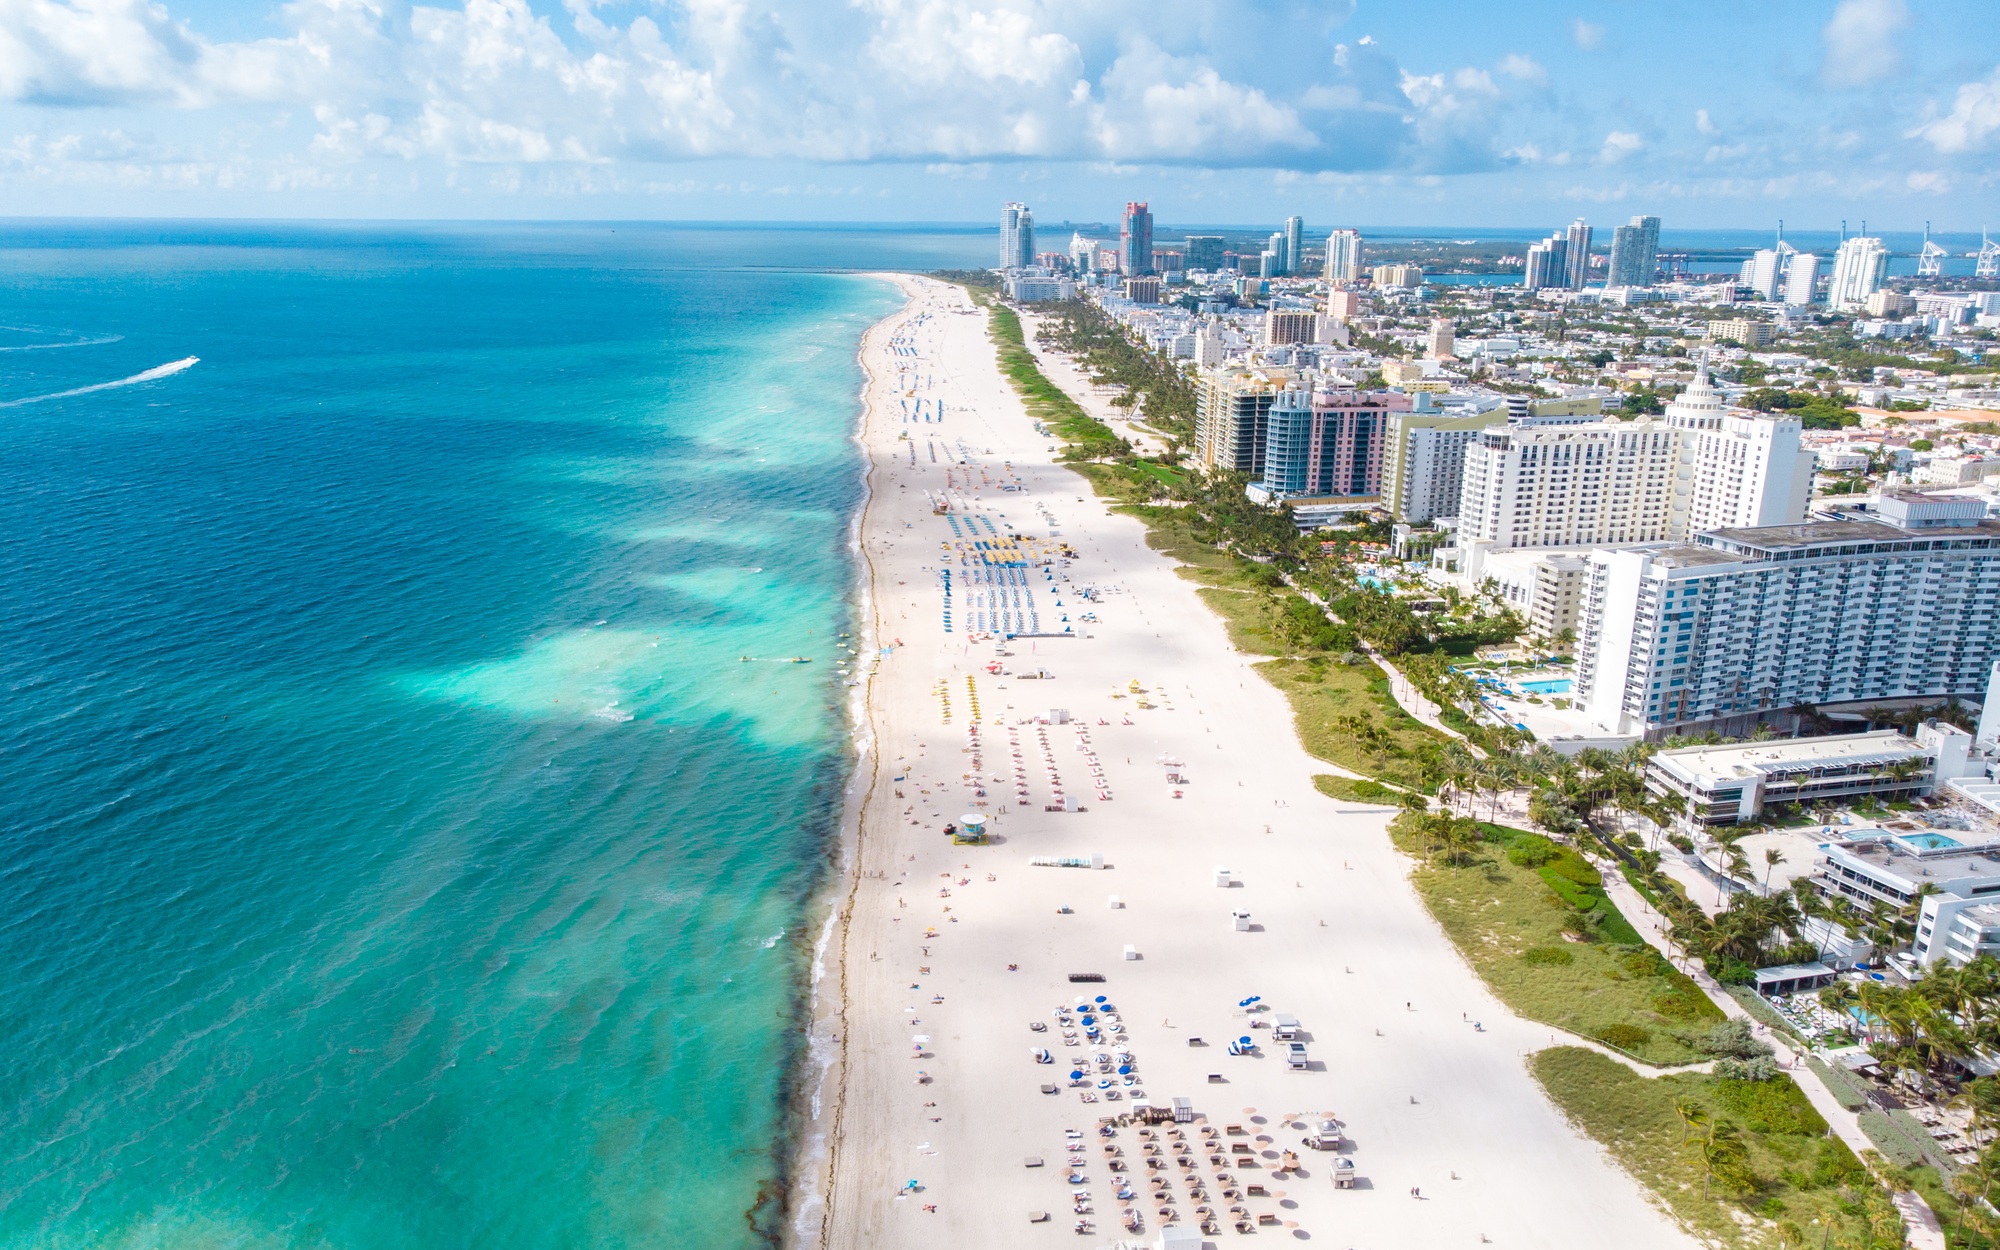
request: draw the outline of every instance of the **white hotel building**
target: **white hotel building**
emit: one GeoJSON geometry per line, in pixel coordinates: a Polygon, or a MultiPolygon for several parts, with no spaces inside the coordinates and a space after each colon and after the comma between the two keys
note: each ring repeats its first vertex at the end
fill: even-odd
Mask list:
{"type": "Polygon", "coordinates": [[[1800,444],[1801,424],[1796,417],[1727,411],[1703,365],[1691,386],[1668,407],[1662,418],[1628,421],[1530,418],[1480,431],[1467,446],[1458,514],[1458,568],[1476,584],[1489,552],[1529,548],[1578,548],[1682,539],[1697,531],[1716,527],[1772,525],[1804,520],[1810,499],[1814,455],[1800,444]]]}
{"type": "Polygon", "coordinates": [[[2000,649],[2000,522],[1986,521],[1984,502],[1913,495],[1882,499],[1875,521],[1844,520],[1699,532],[1692,543],[1662,543],[1593,551],[1580,619],[1577,696],[1593,724],[1611,733],[1658,737],[1707,729],[1742,733],[1773,709],[1980,694],[2000,649]]]}

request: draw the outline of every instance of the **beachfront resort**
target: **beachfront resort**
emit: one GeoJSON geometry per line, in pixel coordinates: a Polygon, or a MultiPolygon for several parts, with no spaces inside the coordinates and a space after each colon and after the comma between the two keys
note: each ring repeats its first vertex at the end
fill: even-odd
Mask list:
{"type": "Polygon", "coordinates": [[[1917,1037],[1890,1005],[1933,1001],[1941,967],[1986,977],[2000,933],[1980,882],[2000,854],[1996,648],[1982,556],[1995,526],[1976,491],[1920,490],[1889,472],[1872,496],[1832,490],[1802,418],[1743,405],[1750,355],[1716,343],[1665,362],[1645,382],[1660,411],[1633,411],[1634,379],[1457,348],[1447,316],[1580,290],[1426,289],[1419,275],[1306,252],[1251,280],[1236,251],[1204,271],[1140,247],[1151,227],[1130,204],[1118,249],[1087,247],[951,282],[900,278],[910,303],[870,335],[868,406],[872,766],[854,828],[855,881],[842,931],[845,1006],[818,1026],[841,1049],[823,1233],[828,1244],[1011,1240],[1190,1246],[1277,1233],[1357,1244],[1583,1244],[1613,1226],[1624,1244],[1795,1244],[1794,1229],[1890,1227],[1924,1245],[1996,1130],[1977,1108],[2000,1046],[1968,1016],[1917,1037]],[[1803,1150],[1839,1187],[1784,1170],[1803,1150]],[[1745,1119],[1745,1098],[1791,1110],[1745,1119]]]}

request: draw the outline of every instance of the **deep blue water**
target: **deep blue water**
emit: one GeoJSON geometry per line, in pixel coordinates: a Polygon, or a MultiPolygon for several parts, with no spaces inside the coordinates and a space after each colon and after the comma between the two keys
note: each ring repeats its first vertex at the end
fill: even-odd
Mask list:
{"type": "Polygon", "coordinates": [[[29,223],[0,227],[0,402],[116,381],[191,355],[201,363],[161,379],[0,410],[0,968],[0,1247],[603,1247],[755,1244],[772,1221],[812,892],[824,877],[846,755],[843,691],[829,661],[850,618],[846,530],[860,491],[853,447],[859,333],[894,303],[886,284],[804,268],[978,263],[991,242],[976,232],[607,227],[405,228],[29,223]],[[819,657],[815,665],[739,664],[742,655],[819,657]]]}

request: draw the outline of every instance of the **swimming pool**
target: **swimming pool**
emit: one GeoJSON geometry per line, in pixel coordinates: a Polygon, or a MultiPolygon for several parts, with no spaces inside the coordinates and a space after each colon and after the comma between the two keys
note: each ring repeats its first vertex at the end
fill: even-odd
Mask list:
{"type": "Polygon", "coordinates": [[[1519,686],[1523,693],[1541,695],[1570,693],[1573,687],[1573,680],[1566,678],[1519,682],[1519,686]]]}
{"type": "Polygon", "coordinates": [[[1896,840],[1914,849],[1923,850],[1938,850],[1958,847],[1962,845],[1958,840],[1935,832],[1897,835],[1896,840]]]}

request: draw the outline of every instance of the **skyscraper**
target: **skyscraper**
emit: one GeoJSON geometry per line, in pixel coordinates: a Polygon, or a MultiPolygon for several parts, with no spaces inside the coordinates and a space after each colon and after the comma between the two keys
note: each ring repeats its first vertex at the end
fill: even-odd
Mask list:
{"type": "Polygon", "coordinates": [[[1566,287],[1568,283],[1567,236],[1562,233],[1557,233],[1529,247],[1523,286],[1529,290],[1566,287]]]}
{"type": "Polygon", "coordinates": [[[1121,268],[1127,277],[1150,274],[1153,245],[1152,219],[1147,202],[1126,202],[1121,224],[1120,247],[1121,268]]]}
{"type": "Polygon", "coordinates": [[[1000,233],[1001,253],[1000,264],[1002,268],[1020,268],[1033,266],[1035,253],[1032,213],[1027,205],[1017,202],[1008,202],[1003,208],[1000,233]]]}
{"type": "Polygon", "coordinates": [[[1869,296],[1882,288],[1886,275],[1889,255],[1880,238],[1858,235],[1842,242],[1834,259],[1827,297],[1828,307],[1836,311],[1845,311],[1862,306],[1869,296]]]}
{"type": "Polygon", "coordinates": [[[1281,276],[1289,272],[1286,235],[1282,232],[1275,232],[1268,237],[1265,250],[1275,257],[1276,272],[1272,276],[1281,276]]]}
{"type": "Polygon", "coordinates": [[[1776,298],[1780,283],[1781,263],[1780,253],[1774,249],[1759,249],[1745,264],[1741,283],[1762,299],[1768,300],[1776,298]]]}
{"type": "Polygon", "coordinates": [[[1203,235],[1199,236],[1187,236],[1184,243],[1186,268],[1193,270],[1213,271],[1222,268],[1224,236],[1203,235]]]}
{"type": "Polygon", "coordinates": [[[1651,286],[1656,268],[1660,219],[1655,216],[1634,216],[1628,225],[1615,228],[1608,269],[1607,285],[1615,287],[1651,286]]]}
{"type": "Polygon", "coordinates": [[[1566,242],[1566,286],[1571,289],[1581,290],[1589,283],[1589,260],[1593,229],[1583,219],[1579,218],[1568,228],[1566,242]]]}
{"type": "Polygon", "coordinates": [[[1296,275],[1302,270],[1304,253],[1303,220],[1301,216],[1293,215],[1286,218],[1284,224],[1285,252],[1285,274],[1296,275]]]}
{"type": "Polygon", "coordinates": [[[1361,237],[1355,229],[1336,229],[1328,238],[1324,276],[1331,282],[1344,283],[1356,281],[1362,276],[1361,254],[1361,237]]]}
{"type": "Polygon", "coordinates": [[[1789,305],[1802,306],[1814,303],[1820,258],[1810,253],[1794,253],[1786,269],[1783,290],[1783,301],[1789,305]]]}

